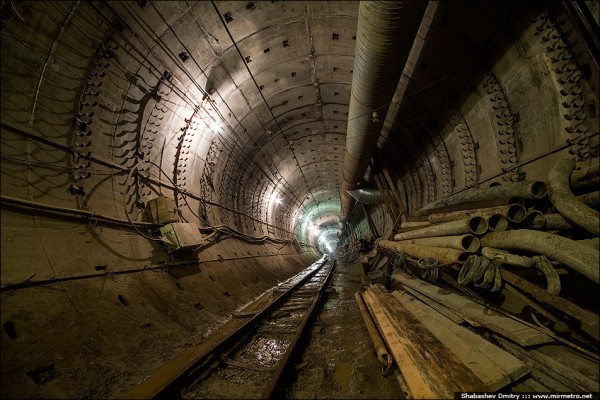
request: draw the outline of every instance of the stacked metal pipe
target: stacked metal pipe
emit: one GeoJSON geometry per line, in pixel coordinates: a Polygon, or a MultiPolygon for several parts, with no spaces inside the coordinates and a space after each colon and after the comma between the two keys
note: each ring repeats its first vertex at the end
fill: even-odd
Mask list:
{"type": "Polygon", "coordinates": [[[500,269],[507,265],[528,268],[536,268],[547,278],[547,292],[557,295],[560,291],[560,279],[552,263],[563,265],[599,284],[599,270],[598,241],[599,229],[598,208],[598,166],[574,171],[575,161],[563,158],[557,162],[549,173],[548,185],[541,181],[527,181],[479,189],[469,189],[430,204],[417,211],[391,240],[378,239],[377,244],[380,248],[418,259],[435,259],[438,266],[457,265],[462,263],[458,281],[465,286],[470,284],[496,291],[502,288],[500,269]]]}

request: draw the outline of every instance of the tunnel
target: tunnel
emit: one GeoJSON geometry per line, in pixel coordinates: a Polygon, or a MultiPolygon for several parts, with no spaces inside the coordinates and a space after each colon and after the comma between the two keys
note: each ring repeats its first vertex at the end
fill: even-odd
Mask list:
{"type": "MultiPolygon", "coordinates": [[[[150,392],[134,391],[188,365],[205,346],[223,341],[230,324],[244,325],[267,294],[274,296],[282,285],[323,268],[332,268],[300,349],[283,374],[289,386],[275,398],[412,398],[431,398],[458,391],[598,392],[598,168],[599,130],[598,3],[594,1],[151,1],[24,1],[2,0],[0,8],[1,56],[1,398],[133,398],[158,398],[161,382],[150,392]],[[443,308],[445,301],[435,302],[418,291],[437,284],[474,304],[492,304],[501,311],[489,311],[547,336],[552,343],[519,346],[480,321],[453,313],[462,329],[511,356],[522,367],[502,374],[502,384],[484,385],[481,377],[450,390],[433,378],[443,365],[469,369],[461,354],[446,362],[433,347],[411,353],[424,334],[406,334],[416,325],[435,336],[435,327],[407,312],[417,302],[443,308]],[[383,377],[365,321],[375,324],[391,354],[395,349],[385,331],[406,332],[394,346],[403,346],[383,377]],[[478,217],[477,208],[506,207],[525,213],[521,219],[478,217]],[[425,234],[422,229],[443,229],[462,211],[472,230],[425,234]],[[466,285],[467,266],[484,265],[488,287],[466,285]],[[430,388],[420,397],[406,365],[414,365],[430,388]],[[464,235],[460,245],[493,250],[460,253],[442,237],[464,235]],[[486,235],[476,230],[479,221],[494,231],[486,235]],[[363,297],[367,318],[360,317],[363,297]],[[526,188],[529,198],[512,188],[526,188]]],[[[447,351],[450,332],[434,340],[447,351]]],[[[242,386],[234,397],[255,397],[242,386]]],[[[227,361],[245,371],[238,358],[227,361]]]]}

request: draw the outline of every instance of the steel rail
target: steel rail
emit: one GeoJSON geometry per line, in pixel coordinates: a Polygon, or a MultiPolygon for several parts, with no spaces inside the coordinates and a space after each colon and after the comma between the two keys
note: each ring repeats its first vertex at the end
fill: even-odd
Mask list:
{"type": "Polygon", "coordinates": [[[309,321],[312,319],[316,311],[324,290],[336,265],[335,259],[332,266],[323,281],[313,302],[299,328],[292,340],[282,359],[280,361],[277,368],[272,375],[268,384],[262,393],[261,399],[271,399],[276,392],[281,382],[285,372],[290,365],[290,361],[297,352],[299,347],[300,340],[305,333],[307,329],[309,321]]]}
{"type": "Polygon", "coordinates": [[[320,265],[299,280],[281,294],[253,317],[238,328],[225,334],[223,337],[212,340],[219,332],[208,337],[206,342],[214,342],[193,357],[187,358],[184,354],[159,368],[152,376],[130,389],[124,394],[123,399],[150,399],[179,397],[177,393],[184,384],[190,372],[196,370],[201,366],[212,363],[206,361],[216,353],[228,353],[243,338],[255,328],[290,296],[292,292],[298,288],[319,271],[330,260],[324,259],[320,265]]]}

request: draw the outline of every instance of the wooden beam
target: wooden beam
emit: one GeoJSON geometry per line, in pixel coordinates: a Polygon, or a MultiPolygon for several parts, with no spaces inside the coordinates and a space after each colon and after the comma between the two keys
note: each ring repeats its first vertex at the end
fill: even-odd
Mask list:
{"type": "Polygon", "coordinates": [[[407,275],[400,273],[394,273],[393,278],[428,297],[450,308],[461,315],[473,320],[490,330],[498,333],[518,343],[523,346],[529,346],[552,342],[553,340],[550,336],[540,331],[479,304],[470,299],[456,293],[447,291],[435,285],[416,279],[409,279],[407,275]]]}
{"type": "Polygon", "coordinates": [[[483,382],[484,386],[477,389],[481,391],[496,391],[529,373],[530,368],[511,354],[494,345],[470,330],[456,324],[424,303],[412,297],[405,292],[396,291],[391,294],[446,346],[465,365],[483,382]]]}
{"type": "Polygon", "coordinates": [[[502,278],[506,281],[516,286],[525,292],[533,296],[538,300],[554,307],[568,314],[584,323],[594,329],[595,336],[598,337],[599,323],[599,316],[593,312],[583,309],[569,301],[556,295],[552,295],[543,289],[508,271],[505,269],[501,269],[502,278]]]}

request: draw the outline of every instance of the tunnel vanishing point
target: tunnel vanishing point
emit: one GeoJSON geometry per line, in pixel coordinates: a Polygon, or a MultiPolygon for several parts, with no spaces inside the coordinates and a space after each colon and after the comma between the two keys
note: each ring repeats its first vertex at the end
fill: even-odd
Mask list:
{"type": "MultiPolygon", "coordinates": [[[[433,213],[513,204],[503,190],[536,183],[546,208],[534,206],[533,198],[518,201],[529,219],[508,224],[505,233],[547,228],[539,245],[526,235],[510,241],[534,243],[508,250],[523,257],[544,253],[562,280],[563,296],[586,310],[598,299],[598,264],[555,253],[552,240],[589,241],[597,253],[599,128],[598,3],[593,1],[146,1],[2,1],[0,6],[1,40],[1,398],[118,398],[157,371],[162,364],[198,344],[249,302],[326,255],[344,269],[358,259],[366,269],[378,267],[362,259],[369,244],[382,254],[437,262],[455,274],[466,261],[465,255],[443,263],[441,258],[413,247],[453,247],[432,239],[457,233],[411,234],[416,227],[437,226],[433,213]],[[552,182],[552,174],[566,176],[566,195],[586,202],[586,215],[557,200],[563,187],[552,182]],[[579,176],[588,180],[587,189],[575,182],[579,176]]],[[[482,246],[502,248],[499,237],[478,236],[482,246]]]]}

